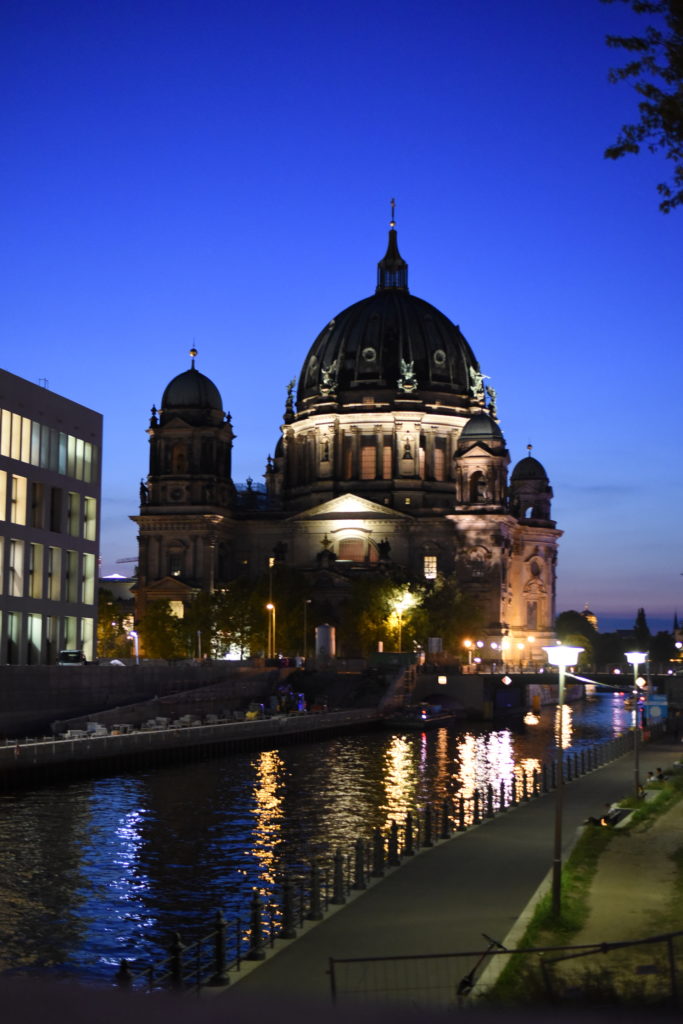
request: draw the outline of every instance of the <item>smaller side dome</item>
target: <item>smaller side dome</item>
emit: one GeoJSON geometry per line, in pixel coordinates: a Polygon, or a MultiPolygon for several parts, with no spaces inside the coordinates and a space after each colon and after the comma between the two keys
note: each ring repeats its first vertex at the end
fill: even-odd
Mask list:
{"type": "Polygon", "coordinates": [[[466,441],[481,440],[503,440],[503,434],[497,422],[486,412],[480,411],[470,418],[463,429],[460,435],[460,440],[466,441]]]}
{"type": "Polygon", "coordinates": [[[548,482],[548,476],[542,464],[530,454],[519,461],[513,470],[510,479],[511,483],[516,482],[531,481],[548,482]]]}
{"type": "Polygon", "coordinates": [[[221,422],[224,415],[221,395],[213,382],[194,367],[194,360],[197,350],[191,349],[192,363],[191,367],[171,380],[163,393],[161,407],[161,423],[165,422],[175,413],[188,422],[195,424],[209,420],[221,422]]]}
{"type": "Polygon", "coordinates": [[[219,391],[210,379],[195,369],[190,369],[174,378],[168,385],[164,392],[162,399],[162,408],[166,410],[172,408],[194,408],[217,409],[222,411],[222,401],[219,391]]]}

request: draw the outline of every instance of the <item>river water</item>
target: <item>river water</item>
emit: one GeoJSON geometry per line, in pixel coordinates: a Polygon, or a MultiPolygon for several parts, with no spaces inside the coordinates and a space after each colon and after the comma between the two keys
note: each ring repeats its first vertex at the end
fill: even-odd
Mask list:
{"type": "MultiPolygon", "coordinates": [[[[341,848],[347,853],[358,836],[365,836],[427,803],[466,795],[491,783],[495,789],[553,757],[554,709],[545,709],[536,722],[483,728],[441,727],[430,732],[403,734],[374,732],[191,763],[42,788],[0,798],[0,971],[24,974],[49,974],[91,981],[110,981],[122,957],[147,961],[158,959],[169,932],[178,931],[189,940],[209,931],[216,909],[229,916],[245,911],[254,886],[266,895],[276,886],[282,866],[297,866],[341,848]]],[[[566,741],[575,749],[609,738],[629,727],[629,717],[619,696],[607,695],[566,709],[566,741]]]]}

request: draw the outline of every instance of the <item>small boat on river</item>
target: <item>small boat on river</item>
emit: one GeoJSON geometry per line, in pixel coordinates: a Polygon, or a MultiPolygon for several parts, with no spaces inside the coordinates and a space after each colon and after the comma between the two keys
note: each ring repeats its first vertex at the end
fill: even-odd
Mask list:
{"type": "Polygon", "coordinates": [[[451,723],[464,718],[462,709],[456,708],[445,708],[441,705],[423,702],[419,704],[407,706],[387,716],[383,721],[384,727],[393,731],[422,731],[451,723]]]}

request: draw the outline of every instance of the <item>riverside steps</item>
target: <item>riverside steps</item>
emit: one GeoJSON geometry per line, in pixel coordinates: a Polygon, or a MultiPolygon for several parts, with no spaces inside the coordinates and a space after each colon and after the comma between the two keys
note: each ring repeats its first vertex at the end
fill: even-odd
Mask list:
{"type": "MultiPolygon", "coordinates": [[[[555,800],[552,792],[519,803],[510,810],[482,819],[480,823],[403,859],[401,866],[388,870],[383,878],[369,881],[366,888],[353,894],[346,904],[332,909],[322,922],[309,922],[294,940],[278,940],[264,959],[243,964],[239,972],[231,974],[229,987],[212,990],[251,1010],[260,999],[266,1008],[276,1003],[280,1009],[319,1003],[322,1010],[331,1003],[330,959],[340,960],[470,953],[457,962],[458,979],[474,968],[490,937],[511,949],[520,941],[537,901],[549,886],[553,853],[555,800]]],[[[602,814],[606,805],[621,801],[633,792],[633,751],[566,783],[563,792],[563,862],[568,855],[586,818],[602,814]]],[[[682,755],[682,747],[665,736],[640,747],[640,777],[658,768],[669,769],[682,755]]],[[[343,1006],[355,998],[345,992],[343,1006]]],[[[502,968],[507,957],[496,958],[502,968]]]]}

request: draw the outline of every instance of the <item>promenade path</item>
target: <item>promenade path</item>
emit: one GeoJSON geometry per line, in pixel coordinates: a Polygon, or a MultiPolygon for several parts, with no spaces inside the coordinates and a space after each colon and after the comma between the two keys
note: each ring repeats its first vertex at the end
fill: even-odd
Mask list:
{"type": "MultiPolygon", "coordinates": [[[[281,1007],[313,1001],[330,1006],[329,958],[354,958],[471,952],[486,948],[483,932],[511,948],[519,941],[537,899],[548,886],[553,853],[555,801],[552,793],[522,804],[413,856],[340,908],[334,908],[323,922],[307,924],[296,939],[278,942],[265,961],[245,965],[222,992],[221,1000],[234,998],[237,1003],[261,999],[281,1007]]],[[[608,804],[622,800],[633,792],[634,769],[632,752],[564,786],[563,859],[568,855],[582,823],[590,815],[600,815],[608,804]]],[[[594,888],[596,915],[589,942],[612,938],[622,930],[615,917],[626,904],[609,886],[609,871],[605,876],[604,897],[594,888]],[[609,925],[609,935],[597,933],[609,925]]],[[[641,779],[649,770],[666,769],[683,756],[683,747],[664,738],[641,747],[641,779]]],[[[658,890],[653,871],[669,872],[664,884],[673,884],[669,866],[663,858],[651,858],[648,874],[648,890],[658,890]]],[[[474,960],[463,959],[462,975],[474,967],[474,960]]],[[[654,933],[654,927],[639,937],[654,933]]]]}

